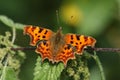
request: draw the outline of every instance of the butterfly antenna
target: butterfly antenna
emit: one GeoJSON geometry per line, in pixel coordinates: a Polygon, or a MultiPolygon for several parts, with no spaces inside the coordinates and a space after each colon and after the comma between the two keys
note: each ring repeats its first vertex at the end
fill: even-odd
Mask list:
{"type": "Polygon", "coordinates": [[[57,18],[56,16],[57,20],[58,26],[60,26],[58,30],[58,32],[61,32],[62,31],[62,27],[60,25],[59,13],[58,10],[56,10],[56,14],[57,18]]]}
{"type": "Polygon", "coordinates": [[[56,14],[57,22],[58,26],[60,26],[60,23],[58,10],[56,10],[56,14]]]}

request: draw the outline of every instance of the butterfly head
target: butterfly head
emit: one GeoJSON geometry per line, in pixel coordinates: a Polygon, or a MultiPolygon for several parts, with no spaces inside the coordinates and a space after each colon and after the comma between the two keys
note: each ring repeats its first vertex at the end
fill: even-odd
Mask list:
{"type": "Polygon", "coordinates": [[[59,27],[58,31],[56,32],[62,32],[62,27],[59,27]]]}
{"type": "Polygon", "coordinates": [[[60,36],[58,37],[62,36],[62,27],[61,27],[57,30],[56,35],[56,36],[60,36]]]}

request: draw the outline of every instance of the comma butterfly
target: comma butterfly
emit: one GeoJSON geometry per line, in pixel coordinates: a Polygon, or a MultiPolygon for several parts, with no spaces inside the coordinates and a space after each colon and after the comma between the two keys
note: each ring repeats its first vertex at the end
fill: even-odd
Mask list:
{"type": "Polygon", "coordinates": [[[88,37],[83,35],[69,33],[67,34],[62,34],[62,29],[60,28],[56,33],[52,31],[49,29],[44,28],[37,26],[36,26],[29,25],[24,28],[24,34],[28,34],[31,38],[30,45],[35,46],[37,45],[37,47],[35,51],[41,56],[43,62],[45,59],[49,59],[47,60],[52,61],[52,63],[56,62],[60,62],[60,61],[64,63],[64,65],[66,65],[68,60],[73,59],[75,59],[75,53],[79,55],[82,55],[82,50],[83,52],[84,47],[89,46],[94,47],[94,46],[96,42],[97,41],[93,38],[89,36],[88,37]]]}

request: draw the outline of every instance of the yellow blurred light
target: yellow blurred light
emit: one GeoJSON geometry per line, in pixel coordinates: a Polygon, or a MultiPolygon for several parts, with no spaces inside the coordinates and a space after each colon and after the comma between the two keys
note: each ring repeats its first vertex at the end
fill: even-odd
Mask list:
{"type": "Polygon", "coordinates": [[[67,5],[63,5],[61,8],[60,13],[62,14],[60,14],[63,21],[68,24],[74,26],[75,26],[79,23],[81,22],[82,18],[83,17],[79,7],[77,5],[73,4],[69,4],[67,5]]]}

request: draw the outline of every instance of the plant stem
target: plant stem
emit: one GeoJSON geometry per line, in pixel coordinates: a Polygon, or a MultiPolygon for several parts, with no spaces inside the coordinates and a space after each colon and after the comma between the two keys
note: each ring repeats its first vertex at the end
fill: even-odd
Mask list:
{"type": "Polygon", "coordinates": [[[96,62],[99,68],[101,76],[101,80],[106,80],[105,77],[104,71],[102,65],[98,56],[97,56],[95,51],[94,50],[94,55],[92,56],[93,58],[96,62]]]}
{"type": "MultiPolygon", "coordinates": [[[[86,48],[83,50],[93,51],[106,52],[120,52],[120,48],[89,48],[91,49],[86,48]]],[[[19,47],[17,48],[12,48],[10,49],[15,51],[18,50],[35,50],[37,48],[35,47],[19,47]]]]}
{"type": "Polygon", "coordinates": [[[120,52],[120,48],[92,48],[96,51],[100,51],[105,52],[120,52]]]}
{"type": "Polygon", "coordinates": [[[35,47],[21,47],[17,48],[12,48],[10,49],[16,51],[19,50],[35,50],[37,48],[35,47]]]}
{"type": "MultiPolygon", "coordinates": [[[[2,73],[0,79],[1,80],[5,80],[6,72],[5,73],[7,66],[8,62],[8,58],[6,58],[5,64],[3,68],[2,73]]],[[[7,57],[8,57],[8,56],[7,55],[7,57]]]]}
{"type": "Polygon", "coordinates": [[[12,43],[14,43],[16,36],[16,30],[14,26],[12,29],[13,35],[12,39],[12,43]]]}

